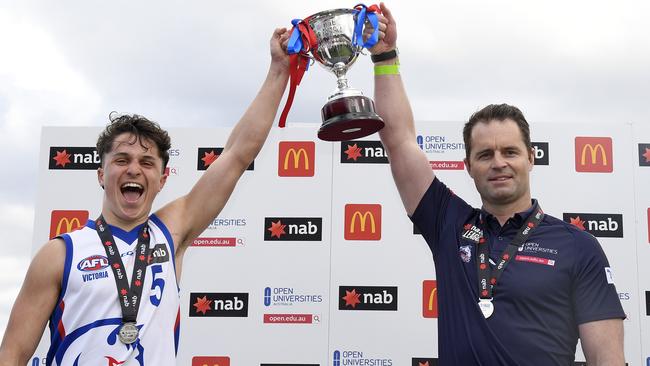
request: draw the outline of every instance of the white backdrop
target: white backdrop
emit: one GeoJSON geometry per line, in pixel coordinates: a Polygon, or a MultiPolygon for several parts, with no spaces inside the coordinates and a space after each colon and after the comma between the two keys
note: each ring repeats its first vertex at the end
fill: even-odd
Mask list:
{"type": "MultiPolygon", "coordinates": [[[[437,321],[428,307],[437,294],[423,288],[425,280],[436,280],[431,253],[404,212],[377,135],[350,143],[327,143],[316,139],[316,123],[274,130],[252,167],[244,176],[221,214],[186,253],[181,281],[181,341],[178,356],[178,365],[342,365],[371,360],[381,366],[435,364],[437,353],[437,321]],[[201,309],[201,299],[213,300],[221,296],[237,297],[243,309],[216,316],[213,310],[201,309]],[[297,154],[284,157],[292,147],[297,154]],[[357,304],[354,294],[361,294],[357,304]]],[[[531,128],[540,164],[532,172],[532,192],[547,213],[562,219],[565,213],[600,216],[610,224],[596,235],[624,235],[598,238],[611,263],[619,295],[628,318],[625,322],[625,351],[628,364],[641,366],[650,364],[650,267],[650,217],[650,165],[642,155],[646,146],[650,149],[650,127],[643,125],[533,124],[531,128]],[[611,138],[588,141],[595,150],[587,152],[582,166],[582,138],[611,138]],[[597,142],[604,143],[607,163],[604,168],[597,142]],[[583,170],[612,170],[604,172],[576,171],[583,170]],[[605,147],[611,141],[611,153],[605,147]]],[[[38,194],[34,228],[34,250],[38,249],[58,227],[61,211],[87,210],[90,218],[99,216],[102,190],[97,183],[92,151],[99,128],[46,128],[42,130],[38,194]],[[57,161],[53,159],[60,151],[84,153],[79,147],[89,147],[86,163],[57,161]]],[[[171,129],[172,143],[169,180],[153,209],[188,191],[202,173],[203,159],[212,149],[224,147],[230,128],[171,129]]],[[[441,179],[469,203],[481,205],[472,182],[461,166],[464,155],[460,123],[417,123],[418,139],[441,179]]],[[[48,342],[42,341],[31,365],[43,364],[48,342]]],[[[585,360],[578,346],[576,360],[585,360]]]]}

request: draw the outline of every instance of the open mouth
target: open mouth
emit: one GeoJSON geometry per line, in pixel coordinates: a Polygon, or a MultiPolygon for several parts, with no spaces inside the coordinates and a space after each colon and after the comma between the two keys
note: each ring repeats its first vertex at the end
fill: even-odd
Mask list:
{"type": "Polygon", "coordinates": [[[137,183],[130,182],[124,184],[120,187],[122,194],[126,200],[128,202],[132,203],[137,201],[142,195],[144,191],[144,187],[137,183]]]}

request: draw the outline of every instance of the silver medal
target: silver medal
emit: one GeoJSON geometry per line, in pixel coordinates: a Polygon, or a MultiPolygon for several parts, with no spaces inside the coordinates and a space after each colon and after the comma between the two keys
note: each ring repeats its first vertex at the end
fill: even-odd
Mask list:
{"type": "Polygon", "coordinates": [[[492,299],[480,299],[478,303],[478,305],[483,315],[486,319],[490,317],[493,314],[494,310],[494,304],[492,303],[492,299]]]}
{"type": "Polygon", "coordinates": [[[138,339],[139,331],[135,323],[124,323],[120,328],[118,333],[118,337],[121,342],[125,344],[131,344],[133,343],[138,339]]]}

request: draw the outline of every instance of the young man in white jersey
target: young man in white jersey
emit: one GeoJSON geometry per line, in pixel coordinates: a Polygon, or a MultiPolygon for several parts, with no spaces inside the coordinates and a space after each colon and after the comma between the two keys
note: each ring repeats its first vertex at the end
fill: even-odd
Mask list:
{"type": "Polygon", "coordinates": [[[47,359],[47,365],[176,365],[175,354],[178,341],[179,296],[176,279],[180,278],[182,258],[188,246],[222,210],[240,177],[262,148],[271,127],[289,77],[288,57],[285,50],[289,32],[283,28],[275,30],[270,42],[271,62],[267,76],[258,94],[232,132],[221,155],[209,167],[188,194],[172,201],[151,215],[152,202],[166,183],[165,167],[169,158],[167,151],[171,146],[168,134],[155,123],[136,115],[113,118],[98,140],[97,147],[102,160],[97,179],[104,192],[101,216],[80,230],[49,240],[34,257],[12,311],[0,350],[0,366],[25,366],[32,355],[49,320],[52,343],[47,359]]]}

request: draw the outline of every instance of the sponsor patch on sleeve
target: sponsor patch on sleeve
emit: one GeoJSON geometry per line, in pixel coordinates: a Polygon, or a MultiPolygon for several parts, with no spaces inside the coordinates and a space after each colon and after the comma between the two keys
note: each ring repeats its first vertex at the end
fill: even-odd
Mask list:
{"type": "Polygon", "coordinates": [[[611,267],[605,267],[605,272],[608,284],[614,284],[613,273],[611,267]]]}

